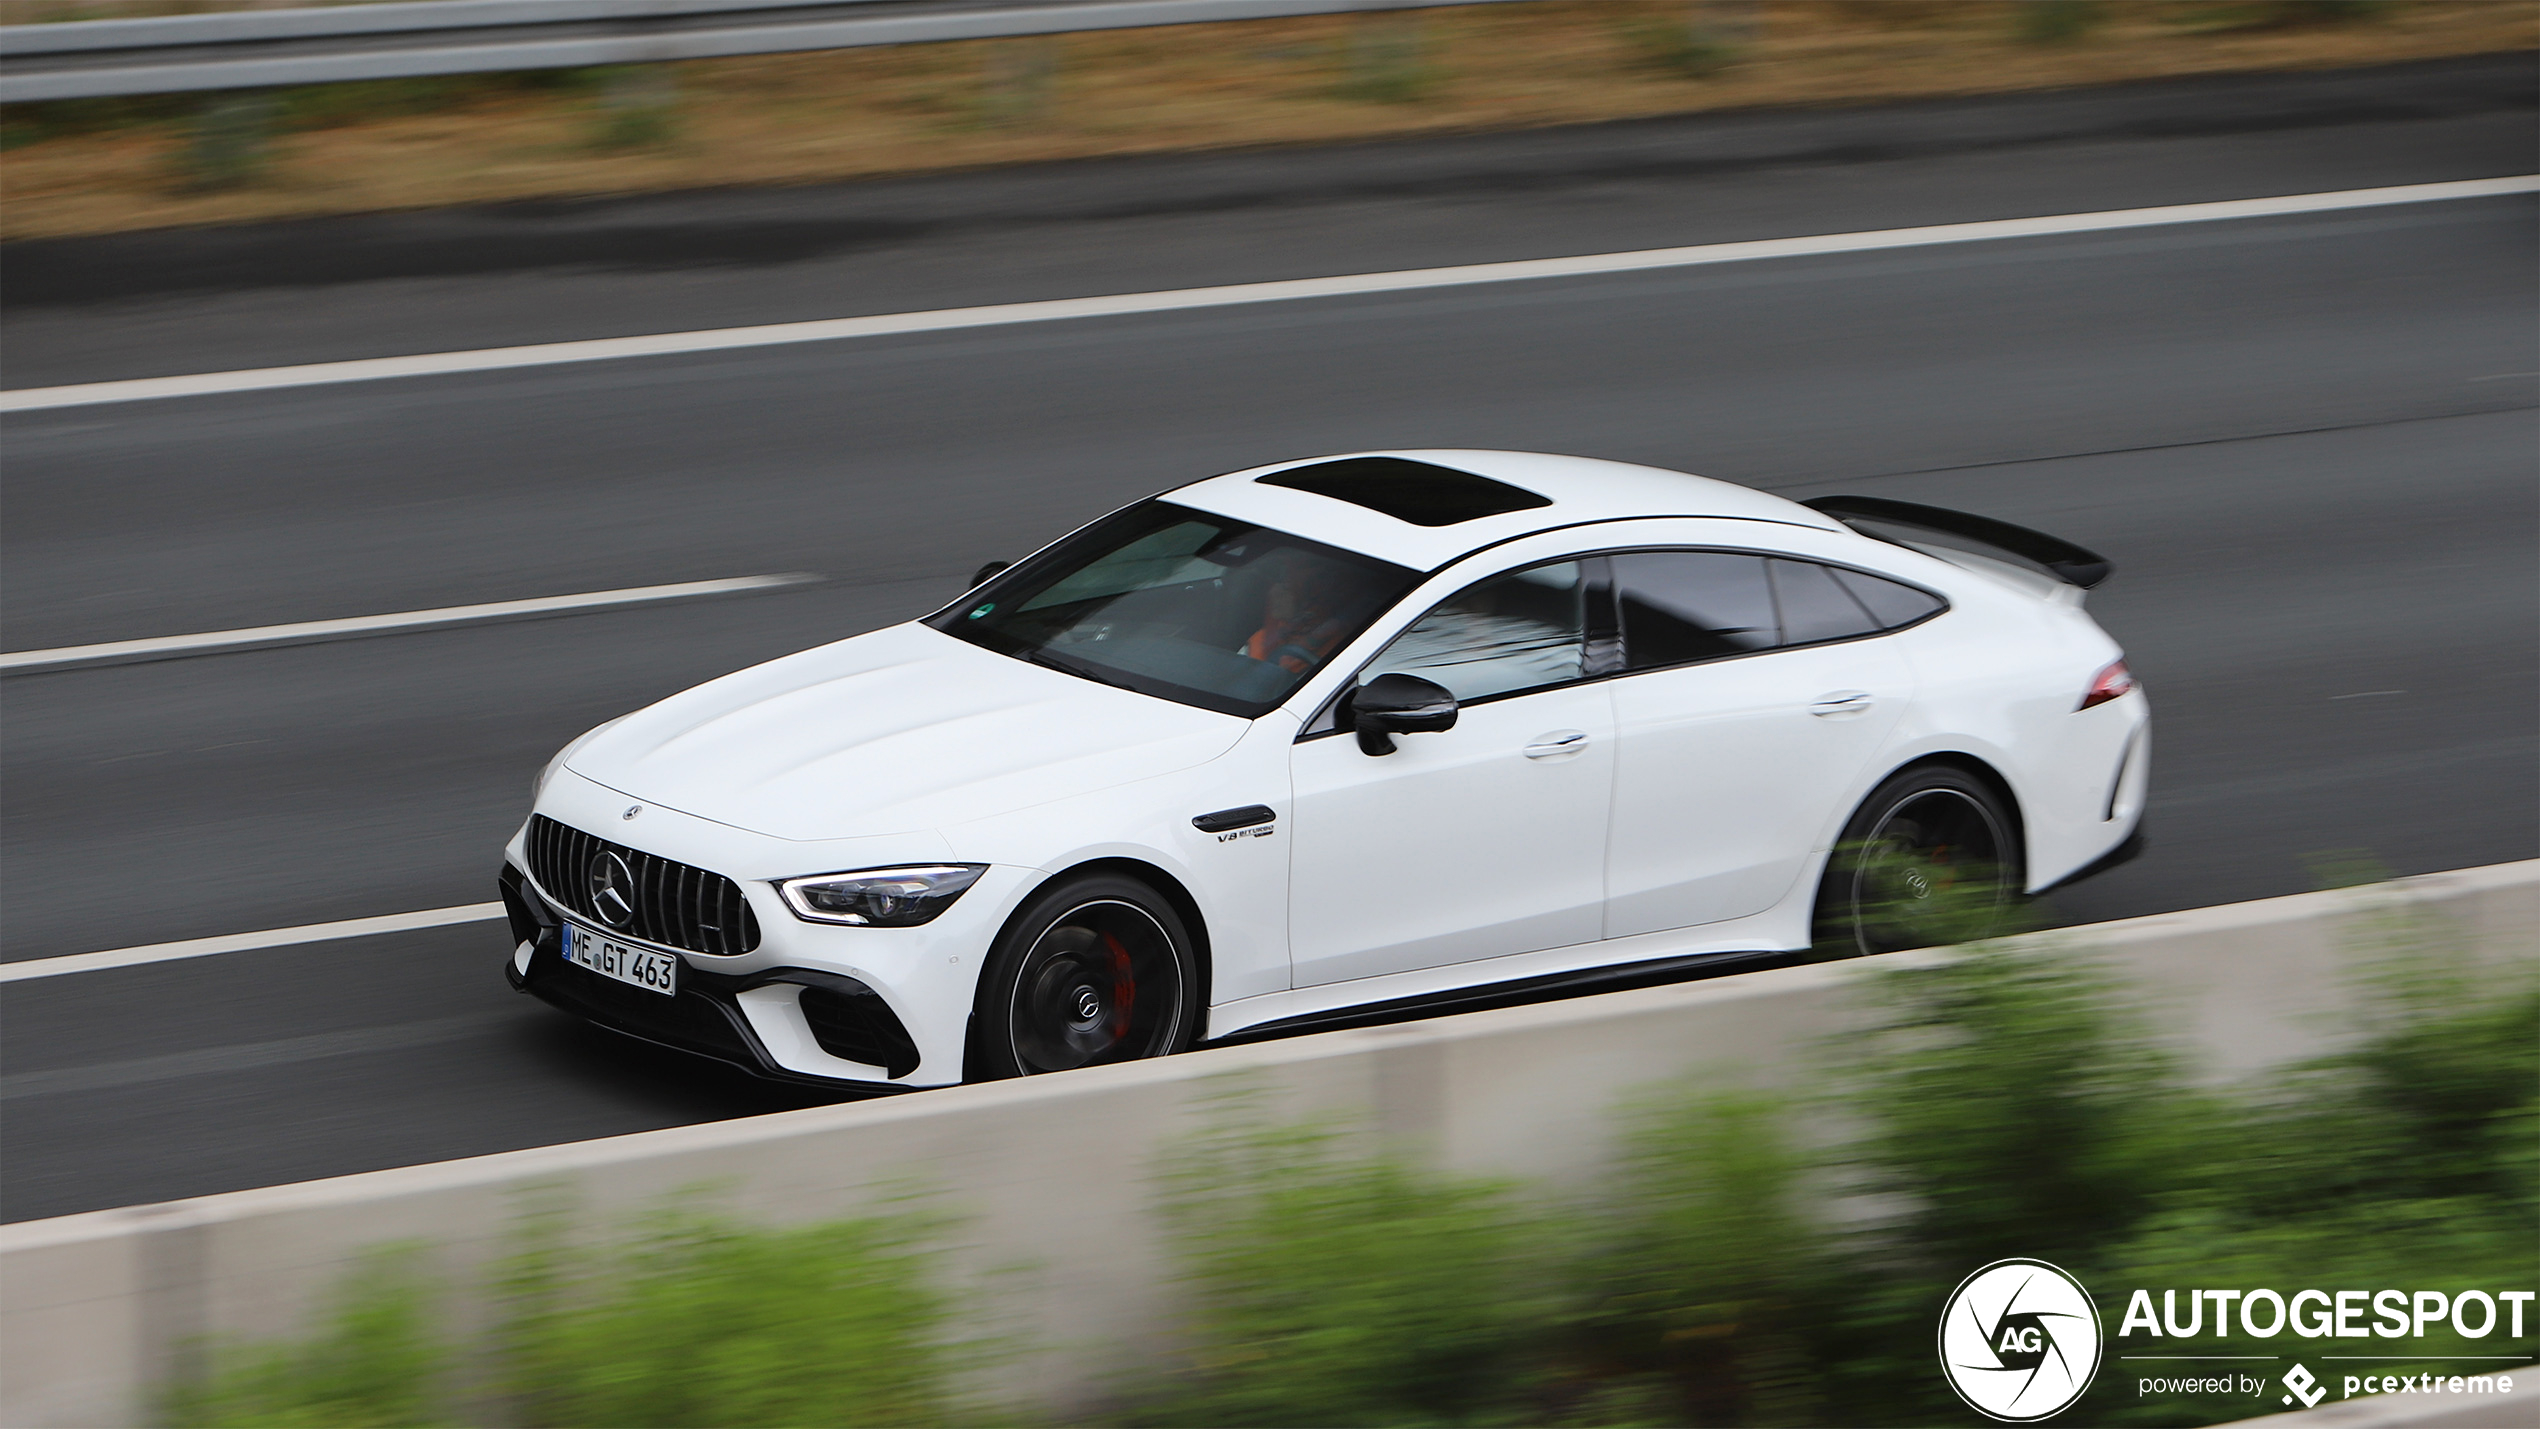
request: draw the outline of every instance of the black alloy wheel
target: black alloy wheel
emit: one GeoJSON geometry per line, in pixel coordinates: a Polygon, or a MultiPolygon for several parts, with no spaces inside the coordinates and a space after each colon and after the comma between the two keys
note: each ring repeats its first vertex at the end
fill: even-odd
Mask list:
{"type": "Polygon", "coordinates": [[[1177,912],[1145,884],[1115,874],[1068,879],[1037,896],[999,937],[979,988],[968,1071],[969,1080],[1006,1078],[1161,1056],[1188,1048],[1198,1031],[1198,976],[1190,938],[1177,912]]]}
{"type": "Polygon", "coordinates": [[[1846,826],[1827,865],[1815,906],[1815,940],[1820,955],[1845,957],[1951,944],[1994,934],[2008,925],[2022,892],[2022,862],[2016,825],[1988,784],[1952,765],[1927,765],[1898,772],[1873,791],[1846,826]]]}

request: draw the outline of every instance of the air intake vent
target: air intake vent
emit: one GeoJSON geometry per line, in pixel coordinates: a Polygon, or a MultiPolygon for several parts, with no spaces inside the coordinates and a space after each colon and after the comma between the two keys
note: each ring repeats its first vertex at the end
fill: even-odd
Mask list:
{"type": "Polygon", "coordinates": [[[708,955],[732,956],[752,951],[760,941],[759,926],[738,885],[729,878],[601,839],[539,815],[532,818],[528,835],[529,871],[541,889],[594,929],[621,932],[634,938],[708,955]],[[603,915],[594,898],[606,884],[595,877],[594,865],[613,876],[612,855],[624,868],[624,886],[615,890],[629,906],[614,920],[603,915]]]}
{"type": "Polygon", "coordinates": [[[919,1052],[906,1029],[882,998],[850,979],[835,976],[804,987],[799,1000],[800,1009],[816,1042],[830,1055],[859,1064],[882,1067],[894,1079],[905,1076],[919,1065],[919,1052]]]}

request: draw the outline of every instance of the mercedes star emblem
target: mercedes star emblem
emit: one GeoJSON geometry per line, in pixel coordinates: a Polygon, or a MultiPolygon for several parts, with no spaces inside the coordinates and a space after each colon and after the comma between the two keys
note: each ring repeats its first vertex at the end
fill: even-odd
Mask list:
{"type": "Polygon", "coordinates": [[[622,820],[631,820],[637,817],[642,811],[643,806],[639,804],[628,807],[621,816],[622,820]]]}
{"type": "Polygon", "coordinates": [[[587,868],[587,880],[592,908],[596,916],[613,928],[624,928],[634,915],[631,900],[634,889],[634,880],[630,869],[623,859],[613,852],[602,851],[593,856],[587,868]]]}

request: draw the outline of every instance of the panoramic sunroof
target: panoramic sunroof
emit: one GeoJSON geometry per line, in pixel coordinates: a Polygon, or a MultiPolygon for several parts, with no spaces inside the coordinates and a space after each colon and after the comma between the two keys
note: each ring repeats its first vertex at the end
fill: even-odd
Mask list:
{"type": "Polygon", "coordinates": [[[1258,483],[1300,490],[1355,504],[1415,525],[1441,527],[1493,515],[1548,506],[1552,500],[1537,493],[1479,475],[1422,462],[1392,457],[1366,457],[1330,461],[1257,477],[1258,483]]]}

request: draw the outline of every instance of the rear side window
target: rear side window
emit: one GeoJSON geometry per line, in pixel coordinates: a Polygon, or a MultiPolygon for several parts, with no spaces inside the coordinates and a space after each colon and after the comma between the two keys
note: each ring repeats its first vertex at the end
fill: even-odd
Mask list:
{"type": "Polygon", "coordinates": [[[1656,669],[1754,651],[1868,636],[1911,624],[1946,607],[1938,598],[1901,583],[1804,560],[1716,551],[1645,551],[1620,553],[1610,558],[1628,670],[1656,669]]]}
{"type": "Polygon", "coordinates": [[[1776,559],[1769,562],[1781,623],[1783,644],[1794,645],[1849,638],[1878,632],[1885,627],[1836,580],[1832,569],[1812,562],[1776,559]]]}
{"type": "Polygon", "coordinates": [[[1942,601],[1926,592],[1907,585],[1854,571],[1830,570],[1833,577],[1869,611],[1883,629],[1893,629],[1919,621],[1945,608],[1942,601]]]}
{"type": "Polygon", "coordinates": [[[1651,669],[1767,648],[1777,643],[1777,623],[1763,558],[1726,552],[1659,551],[1622,553],[1612,558],[1628,670],[1651,669]]]}

